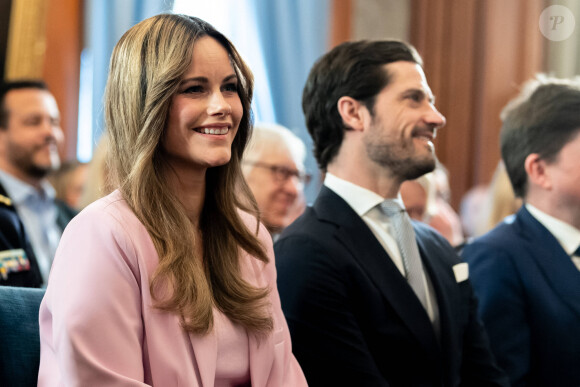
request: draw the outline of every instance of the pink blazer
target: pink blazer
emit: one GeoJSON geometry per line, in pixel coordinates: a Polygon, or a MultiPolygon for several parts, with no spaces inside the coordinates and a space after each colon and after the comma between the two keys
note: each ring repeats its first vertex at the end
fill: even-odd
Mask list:
{"type": "MultiPolygon", "coordinates": [[[[179,316],[153,308],[149,288],[149,280],[158,263],[158,255],[146,230],[130,209],[119,192],[115,192],[88,207],[70,222],[63,235],[54,260],[46,293],[40,308],[40,327],[41,353],[38,386],[187,386],[213,387],[217,356],[217,339],[214,333],[203,336],[188,334],[179,326],[179,316]]],[[[250,371],[252,386],[293,387],[306,385],[305,377],[292,353],[289,331],[282,312],[277,288],[272,241],[262,225],[258,236],[266,248],[271,262],[267,265],[247,254],[241,257],[242,276],[255,286],[270,288],[271,311],[274,322],[274,331],[260,343],[250,335],[250,371]]],[[[244,219],[250,229],[255,229],[255,219],[244,213],[244,219]]]]}

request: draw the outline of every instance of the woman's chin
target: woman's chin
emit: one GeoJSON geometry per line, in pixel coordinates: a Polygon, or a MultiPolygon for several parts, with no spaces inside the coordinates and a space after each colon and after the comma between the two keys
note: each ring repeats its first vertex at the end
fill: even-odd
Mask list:
{"type": "Polygon", "coordinates": [[[218,157],[210,159],[206,161],[206,166],[209,168],[222,166],[228,163],[231,159],[231,155],[229,153],[227,156],[225,155],[221,157],[218,157]]]}

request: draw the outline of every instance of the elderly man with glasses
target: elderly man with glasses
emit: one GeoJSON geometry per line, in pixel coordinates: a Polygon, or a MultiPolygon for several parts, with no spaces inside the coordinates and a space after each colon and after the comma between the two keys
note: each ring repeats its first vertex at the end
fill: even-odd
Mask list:
{"type": "Polygon", "coordinates": [[[305,203],[303,188],[310,180],[311,176],[304,172],[304,162],[306,151],[304,143],[288,129],[276,124],[257,124],[254,129],[250,143],[245,153],[242,168],[247,181],[255,197],[261,213],[261,220],[273,236],[278,234],[304,211],[305,203]]]}

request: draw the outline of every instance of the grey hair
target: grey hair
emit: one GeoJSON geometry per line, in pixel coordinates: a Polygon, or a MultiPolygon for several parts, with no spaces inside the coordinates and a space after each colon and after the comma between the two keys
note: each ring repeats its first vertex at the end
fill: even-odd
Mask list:
{"type": "MultiPolygon", "coordinates": [[[[275,147],[279,149],[283,147],[289,151],[294,162],[299,169],[303,169],[306,156],[306,147],[303,141],[289,129],[281,125],[274,123],[257,123],[254,127],[252,135],[243,157],[243,161],[254,161],[259,160],[262,154],[265,150],[275,147]]],[[[248,174],[253,167],[249,163],[242,166],[244,174],[248,174]]]]}

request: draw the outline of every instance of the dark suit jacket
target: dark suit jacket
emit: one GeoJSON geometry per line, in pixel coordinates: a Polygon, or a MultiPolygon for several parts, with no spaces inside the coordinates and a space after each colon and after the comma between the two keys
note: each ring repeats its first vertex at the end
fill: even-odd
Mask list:
{"type": "MultiPolygon", "coordinates": [[[[20,286],[29,287],[40,287],[43,282],[32,248],[27,237],[22,223],[14,207],[0,202],[0,252],[15,249],[24,249],[30,265],[28,269],[24,268],[15,272],[7,273],[8,278],[5,279],[0,276],[0,285],[20,286]]],[[[76,216],[77,212],[60,200],[56,199],[55,204],[57,208],[57,218],[56,222],[58,227],[63,230],[71,219],[76,216]]],[[[0,195],[9,198],[4,187],[0,183],[0,195]]]]}
{"type": "Polygon", "coordinates": [[[0,201],[0,254],[7,255],[3,257],[0,270],[4,270],[3,274],[0,278],[0,285],[28,287],[40,287],[43,282],[34,254],[28,240],[23,226],[13,206],[4,201],[0,201]],[[21,249],[24,251],[24,254],[15,254],[14,252],[21,249]]]}
{"type": "Polygon", "coordinates": [[[480,301],[480,313],[488,330],[493,350],[499,363],[507,372],[514,386],[580,386],[580,272],[552,234],[523,207],[516,215],[503,222],[493,230],[465,247],[462,254],[469,263],[474,287],[480,301]]]}
{"type": "MultiPolygon", "coordinates": [[[[61,200],[55,198],[55,205],[57,209],[57,217],[56,222],[58,226],[63,232],[69,222],[79,213],[61,200]]],[[[4,196],[9,197],[5,189],[1,183],[0,185],[0,195],[4,196]]]]}
{"type": "Polygon", "coordinates": [[[452,267],[460,261],[453,249],[443,238],[426,226],[414,224],[421,256],[436,293],[441,322],[441,344],[439,343],[427,314],[406,281],[367,225],[343,199],[324,186],[315,204],[285,231],[275,245],[279,289],[283,309],[290,328],[294,352],[311,386],[491,386],[506,385],[507,380],[495,364],[486,336],[476,317],[476,304],[469,281],[457,282],[452,267]]]}

